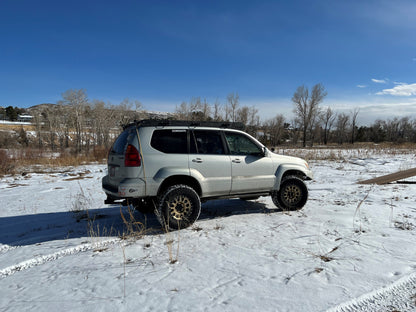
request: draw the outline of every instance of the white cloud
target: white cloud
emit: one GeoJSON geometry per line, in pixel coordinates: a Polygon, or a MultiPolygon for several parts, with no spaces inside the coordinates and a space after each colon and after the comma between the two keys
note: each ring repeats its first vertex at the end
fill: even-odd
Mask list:
{"type": "Polygon", "coordinates": [[[380,79],[382,80],[376,79],[371,79],[374,83],[385,84],[387,83],[387,80],[385,79],[380,79]]]}
{"type": "Polygon", "coordinates": [[[410,98],[405,100],[399,97],[377,97],[371,96],[366,98],[336,99],[336,98],[325,101],[332,109],[338,113],[344,113],[348,115],[351,114],[352,110],[356,108],[360,109],[358,116],[358,121],[359,125],[369,125],[378,119],[386,120],[405,117],[416,118],[416,99],[410,98]]]}
{"type": "Polygon", "coordinates": [[[391,89],[385,89],[380,92],[376,93],[378,95],[384,95],[403,96],[411,96],[416,95],[416,83],[412,84],[403,84],[405,83],[398,85],[391,89]]]}
{"type": "MultiPolygon", "coordinates": [[[[416,120],[416,97],[405,98],[397,97],[382,97],[372,95],[362,96],[353,97],[349,96],[343,97],[327,97],[322,104],[322,108],[330,107],[337,113],[343,113],[350,115],[354,109],[359,108],[358,121],[359,125],[371,125],[376,119],[387,120],[396,118],[409,117],[416,120]]],[[[286,98],[241,98],[240,106],[254,106],[258,109],[258,113],[262,121],[264,121],[274,117],[278,114],[282,114],[286,118],[287,122],[291,123],[295,116],[293,112],[293,104],[289,96],[286,98]]]]}
{"type": "Polygon", "coordinates": [[[357,85],[358,88],[365,88],[368,86],[366,85],[357,85]]]}

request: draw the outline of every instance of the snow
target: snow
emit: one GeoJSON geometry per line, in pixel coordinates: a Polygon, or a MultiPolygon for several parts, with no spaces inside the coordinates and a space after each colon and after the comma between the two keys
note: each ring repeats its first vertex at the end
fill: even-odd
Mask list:
{"type": "Polygon", "coordinates": [[[132,220],[127,207],[103,205],[105,196],[101,190],[101,179],[107,168],[103,165],[82,166],[49,173],[30,173],[24,176],[4,177],[0,179],[0,311],[91,311],[251,311],[258,309],[269,311],[416,311],[416,184],[361,185],[356,182],[416,166],[414,153],[360,153],[340,150],[335,153],[343,155],[342,160],[318,160],[309,162],[314,174],[314,180],[307,183],[310,190],[308,204],[299,212],[282,212],[275,208],[270,198],[263,197],[256,201],[220,200],[204,203],[200,218],[192,227],[177,232],[163,233],[155,217],[135,212],[132,220]],[[130,228],[139,229],[133,236],[130,228]],[[124,223],[121,213],[129,221],[124,223]]]}

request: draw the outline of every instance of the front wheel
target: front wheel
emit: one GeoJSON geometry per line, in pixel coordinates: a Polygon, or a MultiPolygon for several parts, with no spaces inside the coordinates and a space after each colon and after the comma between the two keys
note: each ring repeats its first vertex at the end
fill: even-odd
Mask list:
{"type": "Polygon", "coordinates": [[[308,196],[308,190],[303,180],[296,176],[287,176],[282,179],[281,185],[279,191],[273,192],[271,196],[274,204],[279,208],[283,210],[298,210],[302,208],[306,203],[308,196]]]}
{"type": "Polygon", "coordinates": [[[162,226],[167,230],[179,230],[190,226],[198,219],[201,209],[200,198],[194,189],[186,185],[173,185],[161,194],[156,214],[162,226]]]}

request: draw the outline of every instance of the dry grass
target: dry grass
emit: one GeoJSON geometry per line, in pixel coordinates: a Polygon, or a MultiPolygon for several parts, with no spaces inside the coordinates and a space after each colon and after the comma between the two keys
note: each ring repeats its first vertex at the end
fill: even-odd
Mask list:
{"type": "Polygon", "coordinates": [[[0,150],[0,176],[11,174],[20,174],[24,172],[35,172],[50,171],[51,169],[72,166],[77,166],[90,163],[105,163],[108,150],[102,147],[97,147],[87,154],[75,154],[68,151],[57,153],[48,152],[41,149],[28,148],[12,150],[0,150]]]}
{"type": "Polygon", "coordinates": [[[339,145],[317,146],[308,148],[277,148],[275,152],[280,154],[299,157],[309,161],[317,160],[340,161],[345,161],[352,158],[365,158],[376,157],[382,155],[389,155],[393,156],[401,154],[415,154],[416,144],[412,143],[405,143],[401,144],[393,143],[383,143],[379,144],[369,143],[357,143],[353,145],[349,144],[339,145]]]}
{"type": "MultiPolygon", "coordinates": [[[[95,147],[91,152],[78,155],[67,150],[59,153],[54,153],[40,149],[28,148],[23,148],[12,150],[0,150],[0,175],[19,174],[25,172],[37,172],[50,171],[55,168],[73,166],[77,166],[90,163],[105,163],[107,157],[108,149],[103,147],[95,147]]],[[[318,160],[337,161],[345,161],[352,158],[368,158],[386,154],[393,156],[401,154],[414,154],[416,149],[416,144],[412,143],[404,143],[400,144],[394,143],[383,143],[379,144],[369,143],[357,143],[353,145],[349,144],[339,145],[317,146],[310,148],[277,148],[276,153],[284,155],[295,156],[302,158],[308,161],[318,160]]]]}
{"type": "Polygon", "coordinates": [[[130,239],[139,239],[143,237],[146,233],[146,224],[136,220],[135,216],[134,215],[134,208],[128,204],[127,209],[127,214],[125,215],[122,210],[122,208],[120,205],[120,214],[124,224],[126,227],[126,231],[123,232],[120,236],[123,240],[130,239]]]}

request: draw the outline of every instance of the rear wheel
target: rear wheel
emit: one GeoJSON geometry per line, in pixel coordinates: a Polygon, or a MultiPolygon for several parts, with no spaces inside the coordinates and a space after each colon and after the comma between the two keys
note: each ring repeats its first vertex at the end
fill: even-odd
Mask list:
{"type": "Polygon", "coordinates": [[[281,183],[280,190],[273,193],[272,195],[272,199],[275,205],[279,208],[286,210],[297,210],[302,208],[306,203],[308,196],[308,190],[303,180],[296,176],[288,176],[283,178],[281,183]]]}
{"type": "Polygon", "coordinates": [[[165,190],[159,198],[159,203],[156,214],[162,226],[167,230],[179,230],[190,226],[198,219],[201,209],[200,198],[194,189],[186,185],[174,185],[165,190]]]}

